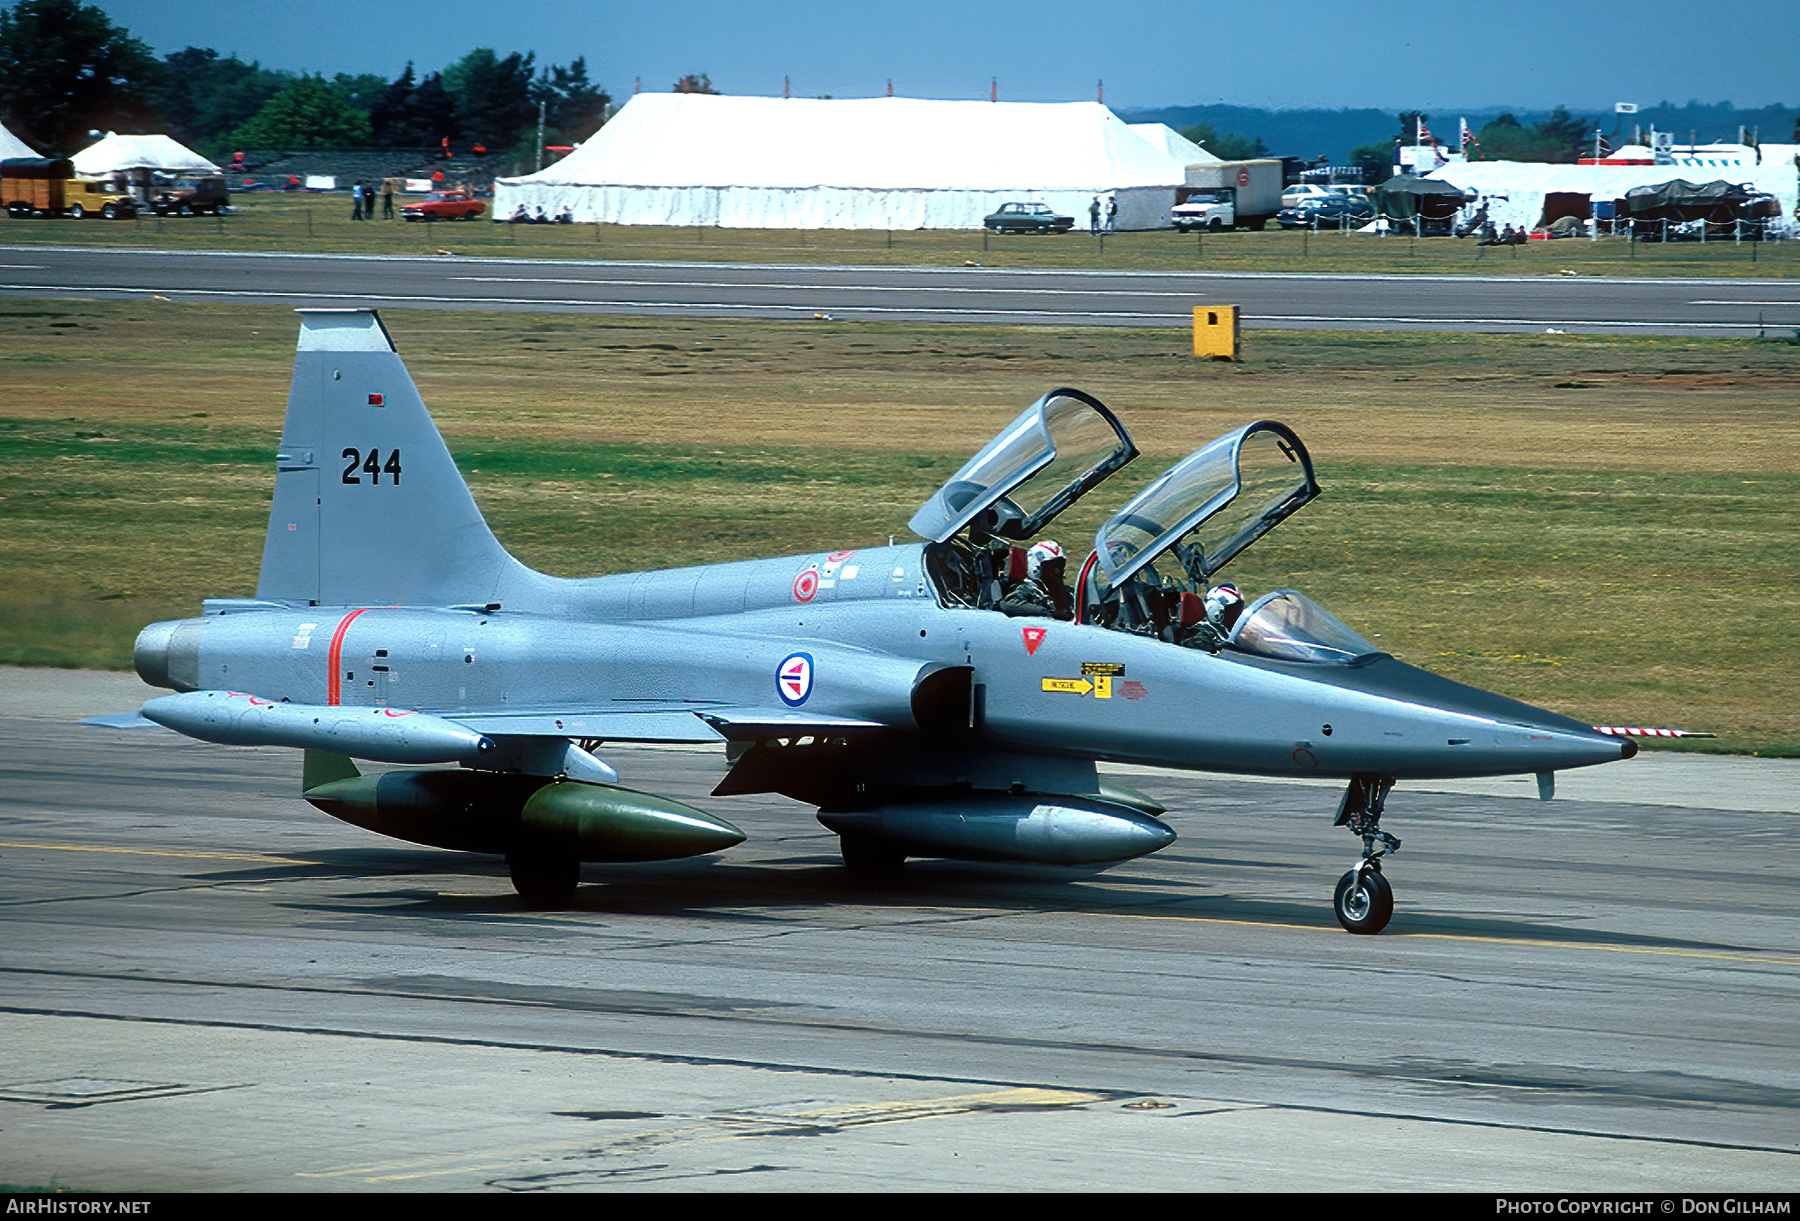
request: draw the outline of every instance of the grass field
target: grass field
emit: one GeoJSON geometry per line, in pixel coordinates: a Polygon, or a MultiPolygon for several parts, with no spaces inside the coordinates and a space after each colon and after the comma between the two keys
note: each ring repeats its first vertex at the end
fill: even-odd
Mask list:
{"type": "MultiPolygon", "coordinates": [[[[1064,544],[1083,553],[1103,515],[1182,453],[1247,420],[1270,415],[1294,425],[1311,447],[1327,493],[1228,570],[1245,587],[1297,586],[1402,659],[1595,722],[1672,724],[1719,731],[1723,749],[1800,753],[1800,345],[1777,341],[1397,333],[1249,332],[1240,365],[1192,361],[1179,331],[641,319],[600,316],[391,311],[386,320],[497,533],[528,564],[572,576],[904,539],[912,509],[1005,421],[1048,387],[1067,383],[1097,394],[1121,415],[1146,455],[1057,527],[1064,544]]],[[[0,591],[0,663],[123,667],[143,622],[195,613],[200,597],[253,592],[296,327],[289,310],[184,304],[0,302],[0,591]]]]}
{"type": "Polygon", "coordinates": [[[0,220],[0,245],[49,244],[193,249],[290,250],[343,253],[658,260],[944,266],[976,263],[991,267],[1366,273],[1756,277],[1800,277],[1800,242],[1634,243],[1623,237],[1532,242],[1522,247],[1480,248],[1471,240],[1277,231],[1184,235],[1169,231],[1116,234],[1101,240],[1087,234],[1000,237],[960,231],[813,231],[575,225],[496,225],[487,220],[457,223],[354,222],[348,195],[240,195],[236,213],[226,217],[160,218],[144,216],[132,221],[0,220]]]}

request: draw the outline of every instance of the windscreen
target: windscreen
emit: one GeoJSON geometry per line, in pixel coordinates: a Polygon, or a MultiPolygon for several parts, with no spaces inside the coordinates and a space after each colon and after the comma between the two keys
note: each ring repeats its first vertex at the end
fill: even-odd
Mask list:
{"type": "Polygon", "coordinates": [[[1293,590],[1278,590],[1261,597],[1240,617],[1228,639],[1232,646],[1253,653],[1291,661],[1346,664],[1380,652],[1369,642],[1310,599],[1293,590]]]}

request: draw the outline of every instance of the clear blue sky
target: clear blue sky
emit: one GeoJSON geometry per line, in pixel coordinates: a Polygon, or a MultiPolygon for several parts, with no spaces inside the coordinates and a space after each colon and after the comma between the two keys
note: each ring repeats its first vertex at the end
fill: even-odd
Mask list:
{"type": "Polygon", "coordinates": [[[1004,101],[1088,100],[1103,78],[1108,104],[1125,109],[1220,102],[1269,107],[1470,108],[1493,105],[1609,110],[1614,101],[1723,101],[1749,106],[1800,102],[1800,2],[1781,0],[1713,8],[1686,0],[1523,0],[1484,4],[1415,0],[1359,5],[1348,0],[1097,2],[1058,0],[913,0],[764,3],[759,0],[664,0],[606,5],[579,0],[98,0],[99,6],[162,55],[195,44],[289,71],[398,73],[409,58],[428,72],[478,47],[537,52],[539,64],[587,56],[591,77],[622,99],[640,76],[646,90],[666,91],[680,74],[704,71],[724,93],[779,95],[786,74],[796,95],[873,96],[892,78],[897,94],[930,97],[985,97],[994,76],[1004,101]]]}

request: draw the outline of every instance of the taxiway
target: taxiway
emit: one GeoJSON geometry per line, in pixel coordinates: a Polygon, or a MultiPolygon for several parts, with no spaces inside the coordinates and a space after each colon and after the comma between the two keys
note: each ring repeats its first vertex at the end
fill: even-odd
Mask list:
{"type": "Polygon", "coordinates": [[[498,860],[405,846],[334,821],[298,802],[295,752],[201,745],[157,729],[124,732],[76,727],[74,717],[135,707],[149,691],[130,675],[0,670],[0,1047],[0,1116],[7,1181],[114,1190],[738,1189],[1790,1190],[1800,1172],[1800,1071],[1792,1056],[1800,980],[1799,763],[1654,755],[1563,778],[1570,797],[1545,805],[1496,781],[1453,792],[1403,786],[1389,805],[1398,911],[1385,935],[1351,938],[1334,924],[1328,898],[1356,843],[1330,824],[1336,793],[1314,786],[1165,773],[1130,778],[1169,804],[1181,839],[1162,854],[1103,871],[913,862],[890,884],[852,881],[808,809],[779,798],[708,798],[723,760],[703,750],[606,749],[627,783],[716,809],[751,833],[746,845],[712,859],[589,869],[575,911],[521,912],[498,860]],[[1665,793],[1627,778],[1639,762],[1660,768],[1665,793]]]}

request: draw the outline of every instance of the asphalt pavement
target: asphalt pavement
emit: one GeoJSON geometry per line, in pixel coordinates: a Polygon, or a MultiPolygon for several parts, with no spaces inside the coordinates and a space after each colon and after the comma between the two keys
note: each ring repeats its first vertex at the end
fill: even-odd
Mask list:
{"type": "Polygon", "coordinates": [[[1789,1191],[1800,1172],[1800,1072],[1792,1055],[1800,965],[1795,809],[1762,810],[1796,775],[1791,762],[1680,757],[1684,781],[1658,804],[1622,780],[1655,755],[1596,768],[1586,795],[1553,801],[1402,785],[1385,822],[1406,844],[1390,866],[1398,911],[1384,935],[1352,938],[1332,921],[1328,895],[1357,845],[1329,823],[1337,795],[1320,787],[1141,772],[1132,781],[1169,803],[1181,840],[1158,855],[1104,871],[917,862],[886,884],[854,882],[808,809],[779,798],[709,798],[724,761],[712,750],[608,749],[628,784],[713,808],[750,832],[748,843],[712,859],[590,868],[573,911],[520,911],[498,860],[412,847],[334,821],[298,801],[296,752],[196,744],[163,731],[82,729],[73,717],[134,707],[149,692],[131,675],[0,669],[0,1048],[0,1128],[7,1181],[125,1190],[716,1189],[1140,1189],[1789,1191]]]}
{"type": "Polygon", "coordinates": [[[879,267],[242,253],[0,246],[0,297],[232,301],[322,307],[376,306],[785,319],[813,318],[1095,326],[1191,326],[1194,306],[1237,303],[1247,327],[1270,328],[1735,335],[1780,334],[1800,326],[1800,285],[1790,280],[1621,278],[1023,270],[970,267],[879,267]]]}

